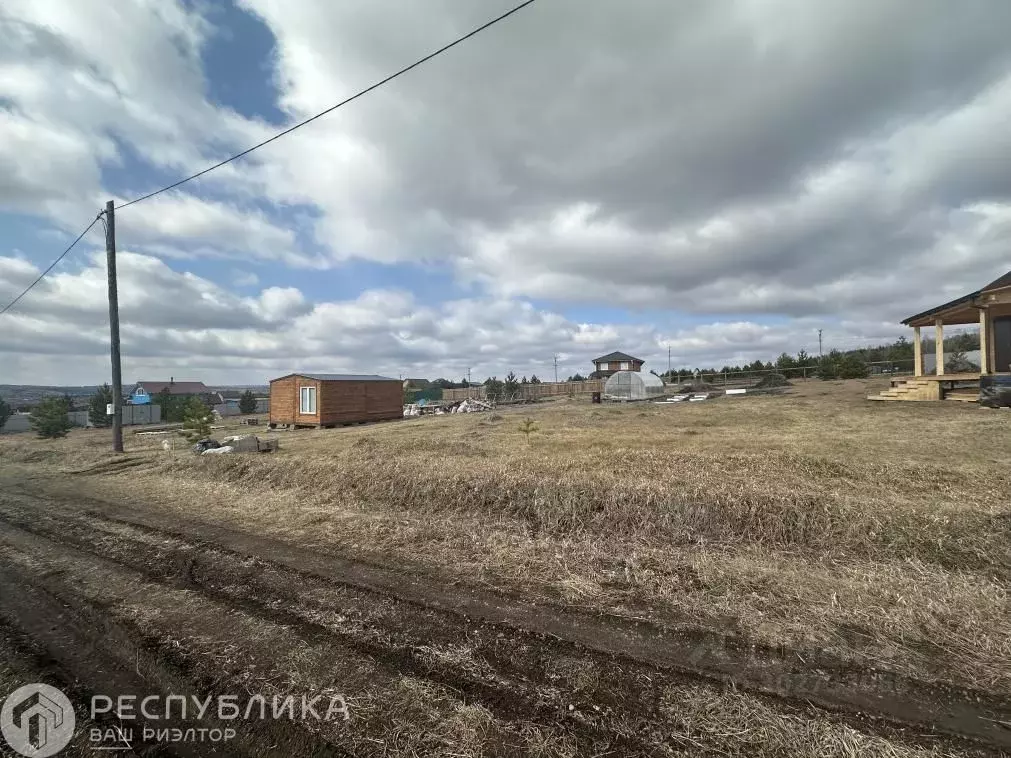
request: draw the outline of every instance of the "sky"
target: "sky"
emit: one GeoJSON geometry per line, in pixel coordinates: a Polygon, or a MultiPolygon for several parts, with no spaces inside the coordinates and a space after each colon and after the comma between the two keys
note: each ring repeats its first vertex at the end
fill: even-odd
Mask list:
{"type": "MultiPolygon", "coordinates": [[[[882,343],[906,333],[900,319],[980,287],[1011,268],[1011,6],[1004,0],[621,0],[539,0],[515,15],[389,84],[224,168],[116,213],[124,382],[171,377],[217,383],[258,383],[295,371],[374,373],[407,377],[553,376],[592,371],[591,358],[617,349],[645,359],[647,368],[717,366],[818,349],[819,328],[827,350],[882,343]]],[[[0,307],[18,294],[92,221],[108,199],[123,203],[204,168],[336,103],[512,7],[510,2],[451,0],[121,0],[3,0],[0,20],[0,307]]],[[[100,223],[46,279],[0,319],[0,383],[87,384],[107,381],[110,374],[104,240],[100,223]]]]}

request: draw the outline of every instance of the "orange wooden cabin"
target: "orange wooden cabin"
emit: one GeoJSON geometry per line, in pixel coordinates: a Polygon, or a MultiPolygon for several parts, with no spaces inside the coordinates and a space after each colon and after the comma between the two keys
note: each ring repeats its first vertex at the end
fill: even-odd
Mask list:
{"type": "Polygon", "coordinates": [[[296,427],[331,427],[345,424],[403,418],[403,389],[401,380],[375,375],[296,373],[270,380],[270,401],[269,424],[272,428],[281,425],[296,427]]]}

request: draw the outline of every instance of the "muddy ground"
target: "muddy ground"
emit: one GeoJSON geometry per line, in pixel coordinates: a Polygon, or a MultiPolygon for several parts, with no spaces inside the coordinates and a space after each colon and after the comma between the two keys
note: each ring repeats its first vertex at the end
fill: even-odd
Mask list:
{"type": "Polygon", "coordinates": [[[78,735],[64,754],[99,754],[89,732],[134,726],[119,755],[337,755],[350,756],[483,755],[598,756],[729,755],[1007,755],[1011,749],[1011,706],[981,692],[949,689],[780,649],[742,648],[710,634],[559,608],[460,584],[448,586],[401,567],[355,561],[209,523],[174,520],[149,505],[80,498],[48,480],[0,471],[0,695],[25,682],[44,681],[64,689],[80,707],[78,735]],[[140,738],[144,719],[88,718],[83,706],[92,695],[124,693],[197,696],[343,696],[349,718],[202,721],[204,727],[235,727],[235,738],[215,744],[140,738]]]}

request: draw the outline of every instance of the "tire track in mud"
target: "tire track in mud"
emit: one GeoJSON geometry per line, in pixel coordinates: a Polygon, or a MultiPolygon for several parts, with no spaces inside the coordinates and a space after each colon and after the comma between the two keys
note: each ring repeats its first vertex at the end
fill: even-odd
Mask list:
{"type": "MultiPolygon", "coordinates": [[[[540,659],[561,653],[578,656],[593,653],[606,666],[620,660],[624,666],[682,679],[686,675],[733,682],[742,688],[792,701],[808,700],[837,712],[877,716],[900,725],[937,726],[937,731],[995,746],[1011,746],[1011,734],[997,723],[1008,715],[989,704],[972,702],[965,693],[944,691],[870,672],[825,668],[815,673],[789,664],[780,656],[762,657],[762,651],[738,650],[719,644],[699,645],[697,637],[662,634],[645,625],[563,612],[558,609],[524,605],[503,597],[456,588],[450,590],[424,585],[418,577],[317,554],[281,542],[237,533],[212,525],[190,523],[185,533],[164,517],[90,500],[87,512],[57,507],[60,517],[41,529],[44,536],[80,544],[87,530],[99,531],[103,521],[113,530],[103,538],[128,543],[126,535],[113,536],[115,529],[134,529],[153,538],[179,543],[171,556],[161,555],[161,563],[175,568],[161,572],[160,581],[183,582],[221,600],[278,622],[297,626],[307,635],[335,635],[334,630],[278,607],[277,596],[271,602],[242,598],[215,585],[214,578],[226,562],[256,561],[239,583],[252,581],[252,575],[265,569],[292,572],[308,581],[323,581],[357,595],[358,604],[380,597],[401,603],[402,613],[420,624],[417,631],[444,641],[480,630],[485,635],[505,631],[521,640],[520,645],[484,646],[480,650],[497,669],[513,676],[535,675],[543,681],[547,669],[540,659]],[[540,647],[537,655],[516,654],[540,647]]],[[[357,638],[355,642],[365,654],[387,655],[388,665],[441,677],[451,686],[460,686],[458,675],[417,657],[409,636],[382,645],[357,638]]],[[[36,501],[45,508],[0,508],[0,514],[17,526],[37,532],[55,503],[36,501]]],[[[647,723],[657,703],[642,687],[627,686],[608,708],[638,708],[647,723]]],[[[494,702],[500,692],[471,684],[471,692],[477,700],[494,702]]],[[[858,729],[896,736],[888,724],[868,723],[857,718],[858,729]]],[[[523,714],[541,721],[555,710],[527,709],[523,714]]],[[[152,549],[140,542],[134,553],[152,549]]],[[[147,561],[145,571],[157,575],[147,561]]]]}
{"type": "MultiPolygon", "coordinates": [[[[138,642],[135,635],[90,604],[73,598],[71,593],[56,594],[44,586],[45,582],[23,570],[0,562],[0,586],[13,589],[0,595],[0,616],[5,624],[24,633],[46,653],[37,655],[40,673],[73,696],[78,704],[90,701],[92,695],[105,694],[114,698],[121,693],[150,693],[152,689],[163,695],[193,690],[193,684],[180,669],[166,664],[166,660],[138,642]]],[[[196,758],[212,752],[234,756],[297,755],[352,757],[292,724],[279,720],[258,722],[225,748],[181,742],[166,744],[135,739],[131,746],[134,752],[196,758]],[[262,745],[270,745],[277,749],[262,750],[262,745]]],[[[137,726],[160,729],[193,727],[193,723],[170,719],[147,721],[138,715],[137,726]]],[[[225,724],[210,719],[200,724],[209,728],[226,728],[225,724]]],[[[118,722],[108,718],[98,723],[104,728],[118,722]]]]}
{"type": "MultiPolygon", "coordinates": [[[[644,756],[665,755],[668,751],[637,736],[635,729],[597,719],[598,724],[578,713],[566,713],[564,705],[539,696],[528,682],[498,677],[495,681],[485,681],[433,660],[426,660],[407,647],[385,645],[376,641],[360,639],[306,620],[283,610],[205,585],[194,573],[192,561],[176,562],[174,571],[149,571],[85,548],[79,541],[13,527],[9,523],[0,538],[0,544],[45,561],[46,541],[61,549],[67,562],[76,562],[72,555],[79,552],[87,560],[126,569],[144,579],[199,593],[211,601],[285,628],[295,639],[317,646],[340,644],[357,653],[372,658],[393,677],[403,675],[445,686],[466,702],[479,704],[504,721],[561,726],[579,747],[579,754],[644,756]]],[[[153,656],[160,668],[181,672],[189,678],[175,679],[176,691],[187,685],[192,689],[194,675],[184,659],[147,638],[142,630],[127,622],[91,621],[95,628],[114,629],[117,637],[116,649],[142,651],[153,656]]],[[[60,567],[47,571],[45,576],[33,579],[23,572],[0,563],[0,585],[7,584],[15,574],[36,592],[51,595],[67,605],[91,610],[89,615],[98,618],[102,609],[93,607],[95,601],[75,599],[73,589],[60,578],[73,570],[60,567]]],[[[23,607],[5,610],[5,604],[0,600],[0,615],[26,613],[23,607]]],[[[75,639],[70,647],[75,650],[84,643],[75,639]]],[[[123,686],[136,682],[117,680],[114,685],[123,686]]]]}

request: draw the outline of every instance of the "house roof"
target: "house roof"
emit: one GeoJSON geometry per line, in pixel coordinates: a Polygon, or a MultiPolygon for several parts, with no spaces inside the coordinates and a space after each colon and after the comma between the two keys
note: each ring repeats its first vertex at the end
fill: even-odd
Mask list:
{"type": "Polygon", "coordinates": [[[642,359],[639,359],[619,351],[615,351],[606,355],[593,359],[593,363],[608,361],[606,362],[617,361],[634,361],[643,363],[642,359]]]}
{"type": "Polygon", "coordinates": [[[276,381],[294,376],[298,376],[321,381],[395,381],[400,382],[400,380],[378,375],[354,374],[323,374],[299,372],[295,372],[272,380],[270,381],[276,381]]]}
{"type": "Polygon", "coordinates": [[[137,387],[142,387],[150,395],[156,395],[167,389],[170,395],[202,394],[211,392],[202,382],[186,381],[177,382],[176,381],[141,381],[137,382],[137,387]]]}
{"type": "Polygon", "coordinates": [[[1011,287],[1011,270],[980,289],[965,295],[911,316],[900,322],[905,325],[916,326],[915,322],[962,306],[967,310],[980,295],[1000,289],[1011,287]]]}

